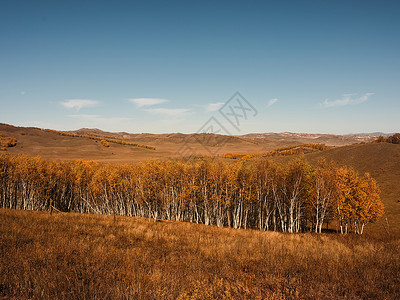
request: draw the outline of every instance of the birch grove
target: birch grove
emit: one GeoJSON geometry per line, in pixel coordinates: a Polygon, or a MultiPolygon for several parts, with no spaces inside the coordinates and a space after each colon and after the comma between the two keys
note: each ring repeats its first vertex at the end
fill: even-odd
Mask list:
{"type": "Polygon", "coordinates": [[[47,161],[38,157],[16,156],[0,154],[0,207],[5,208],[39,210],[50,210],[55,209],[66,212],[89,213],[146,217],[150,219],[159,219],[194,222],[208,225],[227,226],[235,228],[252,228],[293,233],[308,231],[321,232],[327,222],[334,222],[341,233],[355,232],[362,235],[366,223],[373,222],[383,214],[383,205],[380,199],[378,184],[369,174],[360,175],[351,168],[343,166],[337,167],[332,163],[320,162],[316,167],[301,159],[294,160],[284,165],[275,163],[265,158],[240,161],[213,160],[205,158],[189,160],[149,161],[131,165],[112,165],[80,160],[60,162],[47,161]]]}

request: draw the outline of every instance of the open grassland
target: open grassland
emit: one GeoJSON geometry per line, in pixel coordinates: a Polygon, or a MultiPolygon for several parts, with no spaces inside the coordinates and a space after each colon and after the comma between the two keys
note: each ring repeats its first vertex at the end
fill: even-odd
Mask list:
{"type": "Polygon", "coordinates": [[[32,156],[40,156],[46,159],[55,160],[72,160],[76,159],[93,160],[100,162],[117,163],[129,163],[153,159],[166,159],[178,157],[184,155],[213,155],[222,156],[229,152],[253,154],[258,153],[266,153],[278,148],[302,144],[325,144],[331,146],[338,146],[347,145],[363,141],[367,142],[373,140],[372,136],[349,135],[345,136],[322,134],[323,135],[305,134],[276,133],[239,136],[231,136],[212,134],[184,134],[180,133],[162,134],[151,134],[145,133],[141,134],[117,133],[106,132],[96,129],[82,129],[70,132],[61,132],[31,127],[18,127],[6,124],[0,123],[0,135],[11,138],[16,144],[12,147],[7,147],[7,152],[14,155],[21,154],[32,156]]]}
{"type": "Polygon", "coordinates": [[[0,298],[81,299],[297,299],[400,299],[400,238],[394,235],[367,236],[324,234],[288,234],[250,230],[238,230],[171,221],[154,222],[144,218],[118,217],[115,222],[112,216],[89,215],[69,213],[56,213],[9,210],[1,209],[0,217],[0,298]]]}

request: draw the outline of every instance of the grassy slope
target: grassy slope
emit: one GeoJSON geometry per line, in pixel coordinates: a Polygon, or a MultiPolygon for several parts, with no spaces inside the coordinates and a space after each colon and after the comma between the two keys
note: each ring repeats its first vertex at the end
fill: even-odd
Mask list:
{"type": "Polygon", "coordinates": [[[150,222],[146,219],[138,218],[118,217],[114,226],[112,216],[68,214],[52,214],[41,212],[0,210],[0,298],[97,299],[293,299],[400,299],[400,242],[398,238],[378,238],[350,235],[346,236],[305,234],[292,235],[279,233],[229,229],[178,222],[150,222]]]}
{"type": "Polygon", "coordinates": [[[122,160],[128,161],[129,160],[136,161],[153,154],[154,150],[146,149],[130,146],[126,146],[117,144],[113,144],[109,147],[105,147],[98,141],[85,138],[62,136],[54,132],[50,132],[35,128],[14,127],[8,125],[0,124],[0,134],[6,136],[15,137],[17,140],[17,146],[6,149],[9,154],[26,154],[32,156],[41,156],[47,159],[58,160],[81,159],[113,162],[114,161],[118,162],[122,160]]]}

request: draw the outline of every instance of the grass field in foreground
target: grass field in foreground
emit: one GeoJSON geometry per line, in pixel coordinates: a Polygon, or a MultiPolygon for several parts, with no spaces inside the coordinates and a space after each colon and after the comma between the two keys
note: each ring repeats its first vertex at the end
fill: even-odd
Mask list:
{"type": "Polygon", "coordinates": [[[287,234],[249,230],[238,230],[186,223],[164,221],[156,222],[141,218],[117,217],[115,224],[112,216],[86,215],[67,213],[56,213],[8,210],[2,209],[0,213],[0,299],[16,298],[65,299],[297,299],[400,299],[400,238],[388,235],[379,237],[350,235],[344,236],[333,234],[287,234]]]}

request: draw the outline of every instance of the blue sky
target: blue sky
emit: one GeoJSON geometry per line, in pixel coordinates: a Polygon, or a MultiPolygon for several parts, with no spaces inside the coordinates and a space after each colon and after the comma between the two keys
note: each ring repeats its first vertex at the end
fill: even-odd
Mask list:
{"type": "Polygon", "coordinates": [[[23,126],[34,126],[65,130],[87,127],[113,131],[142,132],[196,132],[213,115],[233,134],[256,132],[297,132],[324,133],[399,132],[400,84],[400,5],[398,1],[130,1],[40,1],[5,0],[0,2],[0,122],[23,126]],[[243,120],[238,128],[231,127],[217,110],[238,90],[256,110],[257,114],[243,120]]]}

